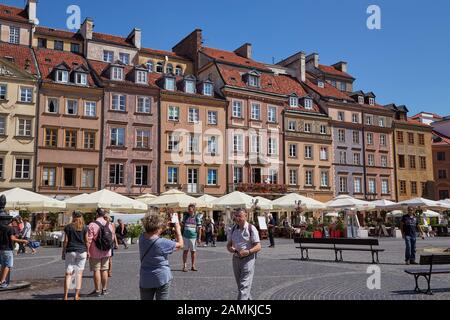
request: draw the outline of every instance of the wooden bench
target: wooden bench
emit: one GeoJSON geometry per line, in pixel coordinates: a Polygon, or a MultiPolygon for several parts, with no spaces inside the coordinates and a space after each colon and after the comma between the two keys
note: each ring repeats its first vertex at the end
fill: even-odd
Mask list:
{"type": "Polygon", "coordinates": [[[342,262],[343,260],[342,251],[346,250],[349,251],[364,251],[371,252],[372,256],[372,263],[379,263],[379,258],[378,253],[385,250],[378,248],[379,244],[378,239],[359,239],[337,238],[306,238],[296,237],[293,241],[301,246],[296,247],[301,250],[301,260],[309,260],[309,249],[326,250],[333,250],[335,253],[335,262],[342,262]],[[346,247],[349,246],[368,246],[368,248],[362,248],[346,247]],[[329,245],[327,246],[310,246],[312,245],[329,245]],[[306,246],[303,244],[307,244],[306,246]]]}
{"type": "Polygon", "coordinates": [[[450,254],[432,254],[430,255],[421,255],[419,265],[428,265],[429,267],[417,269],[409,269],[405,270],[406,273],[414,276],[415,280],[415,287],[414,291],[418,293],[424,293],[432,295],[433,293],[431,289],[431,274],[450,274],[450,267],[444,268],[434,269],[433,266],[436,265],[450,265],[450,254]],[[420,290],[418,283],[418,279],[422,276],[427,280],[428,289],[425,291],[420,290]]]}

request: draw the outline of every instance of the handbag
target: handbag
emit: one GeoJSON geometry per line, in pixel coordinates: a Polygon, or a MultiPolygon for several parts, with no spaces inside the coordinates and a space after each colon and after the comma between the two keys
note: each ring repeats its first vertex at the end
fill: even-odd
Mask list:
{"type": "Polygon", "coordinates": [[[36,249],[40,247],[40,242],[38,241],[29,241],[29,246],[34,249],[36,249]]]}

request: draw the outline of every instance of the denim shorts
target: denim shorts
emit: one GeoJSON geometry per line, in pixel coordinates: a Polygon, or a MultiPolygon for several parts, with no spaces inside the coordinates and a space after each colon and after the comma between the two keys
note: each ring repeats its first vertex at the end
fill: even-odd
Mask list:
{"type": "Polygon", "coordinates": [[[13,255],[13,251],[7,250],[3,251],[0,251],[0,263],[1,267],[12,268],[13,266],[13,259],[14,261],[13,255]]]}

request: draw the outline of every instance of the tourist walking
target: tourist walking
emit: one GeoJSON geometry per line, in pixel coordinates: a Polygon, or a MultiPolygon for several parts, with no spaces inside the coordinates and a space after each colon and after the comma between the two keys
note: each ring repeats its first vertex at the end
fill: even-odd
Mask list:
{"type": "Polygon", "coordinates": [[[114,224],[111,217],[107,214],[105,216],[105,220],[112,225],[112,232],[113,242],[114,244],[111,249],[111,255],[109,258],[108,278],[111,278],[112,276],[112,268],[114,253],[114,251],[118,249],[118,241],[116,231],[115,233],[116,228],[114,228],[114,224]]]}
{"type": "Polygon", "coordinates": [[[183,272],[188,272],[187,267],[187,259],[189,251],[191,252],[191,260],[192,264],[191,271],[198,271],[195,263],[196,261],[197,239],[200,231],[201,225],[201,220],[196,213],[196,208],[195,204],[190,204],[188,208],[188,212],[184,214],[182,224],[183,230],[183,239],[185,247],[183,254],[183,272]]]}
{"type": "Polygon", "coordinates": [[[65,234],[62,251],[62,260],[65,260],[65,267],[64,300],[68,300],[68,294],[70,285],[72,281],[72,277],[75,277],[75,295],[74,300],[80,300],[80,292],[82,284],[82,280],[83,272],[85,268],[85,264],[88,257],[88,229],[85,223],[81,212],[74,211],[72,215],[72,222],[63,229],[65,234]]]}
{"type": "Polygon", "coordinates": [[[128,233],[126,225],[125,225],[121,219],[118,219],[118,225],[116,228],[115,232],[117,239],[118,244],[123,244],[125,249],[128,249],[128,246],[126,242],[126,238],[128,233]]]}
{"type": "Polygon", "coordinates": [[[415,260],[416,258],[415,253],[416,255],[416,237],[418,226],[418,220],[414,213],[413,208],[409,207],[407,208],[408,214],[404,215],[401,220],[400,227],[403,239],[405,239],[405,246],[406,244],[405,253],[405,262],[407,265],[412,264],[417,264],[415,260]]]}
{"type": "Polygon", "coordinates": [[[144,217],[143,224],[145,232],[140,236],[139,243],[139,248],[141,264],[140,269],[140,292],[141,300],[168,300],[170,285],[173,278],[168,259],[168,255],[183,247],[183,239],[181,235],[181,228],[179,223],[174,223],[175,231],[175,241],[168,240],[160,237],[161,233],[167,228],[167,223],[164,218],[157,214],[154,214],[144,217]]]}
{"type": "Polygon", "coordinates": [[[274,236],[275,221],[272,214],[269,213],[268,216],[268,224],[267,222],[268,229],[268,233],[270,244],[269,248],[273,248],[275,247],[274,236]]]}
{"type": "Polygon", "coordinates": [[[215,231],[215,227],[213,221],[209,218],[206,219],[205,228],[205,246],[207,247],[211,241],[213,247],[215,247],[216,246],[214,236],[215,231]]]}
{"type": "MultiPolygon", "coordinates": [[[[36,251],[33,247],[30,241],[31,239],[31,232],[32,227],[30,223],[28,218],[24,218],[23,221],[24,227],[21,233],[21,239],[28,240],[28,242],[29,242],[27,246],[31,249],[32,252],[30,253],[34,254],[37,252],[36,251]]],[[[26,246],[22,244],[19,244],[19,249],[18,253],[26,253],[26,246]]]]}
{"type": "Polygon", "coordinates": [[[105,218],[106,212],[102,209],[97,209],[96,220],[88,225],[88,247],[90,268],[93,273],[94,284],[95,288],[89,295],[97,297],[101,295],[105,295],[109,293],[108,288],[107,290],[109,265],[111,254],[111,250],[114,246],[113,232],[114,228],[105,218]]]}
{"type": "Polygon", "coordinates": [[[235,212],[234,217],[235,224],[228,235],[228,239],[227,248],[229,252],[233,254],[232,262],[234,274],[238,289],[238,300],[251,300],[251,290],[255,269],[255,264],[257,252],[261,250],[260,238],[256,227],[247,222],[247,213],[245,209],[240,209],[235,212]]]}

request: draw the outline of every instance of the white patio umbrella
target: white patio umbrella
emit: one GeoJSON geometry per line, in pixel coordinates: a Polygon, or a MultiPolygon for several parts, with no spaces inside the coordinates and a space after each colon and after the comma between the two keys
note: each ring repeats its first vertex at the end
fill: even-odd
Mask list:
{"type": "Polygon", "coordinates": [[[198,200],[202,201],[206,204],[206,208],[212,209],[213,207],[213,203],[219,198],[206,194],[202,196],[197,198],[198,200]]]}
{"type": "Polygon", "coordinates": [[[147,202],[148,206],[153,207],[162,208],[166,207],[171,208],[187,208],[191,204],[195,204],[199,208],[204,208],[207,206],[205,202],[201,200],[188,195],[185,193],[176,189],[172,189],[163,193],[158,197],[154,199],[147,202]]]}
{"type": "Polygon", "coordinates": [[[233,192],[220,198],[213,202],[214,208],[220,209],[235,208],[240,208],[251,209],[254,205],[254,198],[244,193],[237,191],[233,192]]]}
{"type": "Polygon", "coordinates": [[[14,188],[0,193],[0,195],[5,195],[6,199],[6,205],[5,210],[26,210],[32,212],[58,212],[65,211],[67,205],[62,201],[57,200],[43,195],[19,188],[14,188]]]}
{"type": "Polygon", "coordinates": [[[427,210],[422,213],[428,218],[431,218],[440,217],[440,213],[430,210],[427,210]]]}
{"type": "Polygon", "coordinates": [[[420,207],[426,209],[443,209],[450,208],[450,205],[446,205],[439,202],[423,198],[413,198],[415,199],[406,200],[398,203],[394,205],[388,207],[388,208],[393,209],[398,209],[406,207],[420,207]]]}
{"type": "MultiPolygon", "coordinates": [[[[428,218],[439,217],[440,215],[439,213],[431,210],[426,210],[422,213],[428,218]]],[[[391,216],[398,217],[405,215],[406,213],[401,210],[395,210],[388,213],[387,216],[391,216]]]]}
{"type": "Polygon", "coordinates": [[[363,210],[370,210],[375,208],[374,204],[369,202],[353,198],[353,197],[347,195],[343,195],[337,197],[330,201],[326,203],[325,204],[327,208],[332,209],[347,209],[360,211],[363,210]]]}
{"type": "Polygon", "coordinates": [[[375,205],[375,209],[385,209],[390,206],[394,205],[397,203],[384,199],[380,200],[372,201],[371,203],[375,205]]]}
{"type": "Polygon", "coordinates": [[[106,189],[91,194],[87,194],[74,197],[65,201],[68,210],[93,211],[99,208],[125,213],[141,213],[149,211],[147,205],[141,202],[119,194],[106,189]]]}
{"type": "Polygon", "coordinates": [[[270,200],[260,196],[254,197],[255,200],[258,200],[257,204],[257,208],[258,207],[263,210],[273,210],[273,201],[270,200]]]}
{"type": "Polygon", "coordinates": [[[401,210],[394,210],[392,211],[387,213],[386,216],[389,217],[397,217],[405,215],[405,213],[401,210]]]}
{"type": "Polygon", "coordinates": [[[144,195],[137,197],[135,200],[139,201],[143,203],[147,204],[151,201],[157,198],[157,196],[152,194],[144,194],[144,195]]]}
{"type": "Polygon", "coordinates": [[[325,217],[337,217],[340,215],[336,212],[330,212],[326,214],[325,213],[325,217]]]}
{"type": "Polygon", "coordinates": [[[298,201],[301,201],[300,206],[303,208],[311,210],[316,210],[325,209],[326,207],[324,203],[318,201],[295,193],[291,193],[273,201],[273,205],[274,209],[281,209],[294,210],[298,207],[297,205],[298,201]]]}

